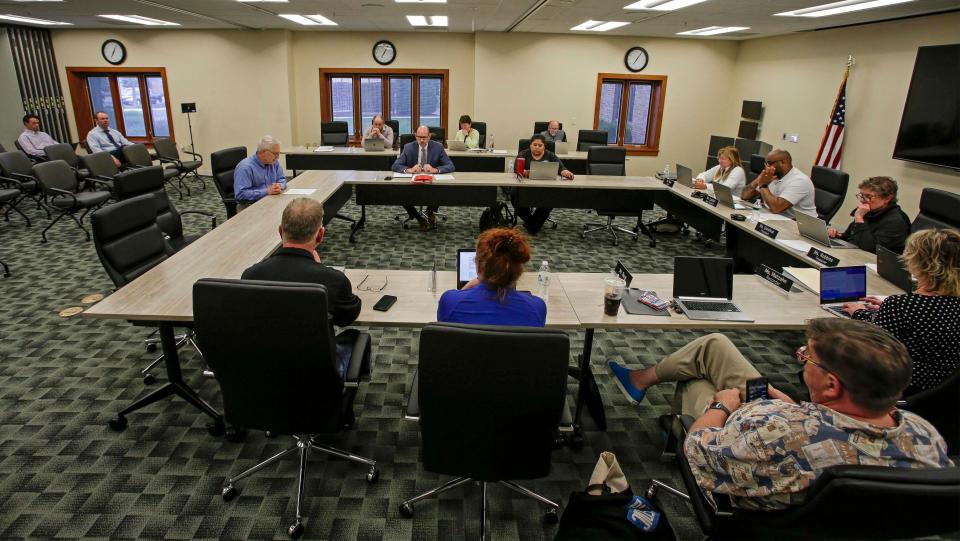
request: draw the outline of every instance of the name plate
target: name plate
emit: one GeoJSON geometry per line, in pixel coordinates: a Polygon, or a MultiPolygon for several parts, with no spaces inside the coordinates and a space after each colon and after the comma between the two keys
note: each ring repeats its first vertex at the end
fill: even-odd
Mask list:
{"type": "Polygon", "coordinates": [[[828,267],[836,267],[839,263],[839,259],[812,246],[806,255],[810,258],[828,267]]]}
{"type": "Polygon", "coordinates": [[[705,193],[703,197],[703,201],[707,204],[713,207],[717,207],[719,200],[716,198],[709,195],[705,193]]]}
{"type": "Polygon", "coordinates": [[[770,239],[774,239],[778,236],[779,231],[768,225],[758,221],[754,230],[770,238],[770,239]]]}
{"type": "Polygon", "coordinates": [[[675,182],[676,181],[671,179],[665,178],[663,178],[662,181],[664,185],[671,188],[674,186],[675,182]]]}
{"type": "Polygon", "coordinates": [[[757,269],[757,274],[769,282],[781,289],[787,292],[791,291],[794,284],[793,280],[787,278],[781,273],[763,264],[760,264],[757,269]]]}

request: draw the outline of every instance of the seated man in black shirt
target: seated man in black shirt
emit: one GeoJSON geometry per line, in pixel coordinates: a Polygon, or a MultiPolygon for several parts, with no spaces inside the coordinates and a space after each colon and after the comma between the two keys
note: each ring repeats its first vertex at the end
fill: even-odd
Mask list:
{"type": "MultiPolygon", "coordinates": [[[[345,326],[356,320],[361,310],[361,299],[354,294],[351,283],[344,273],[322,264],[316,248],[322,241],[325,231],[323,224],[323,207],[318,201],[307,198],[296,198],[283,211],[279,232],[282,240],[282,246],[269,258],[245,270],[242,275],[242,279],[311,283],[325,285],[327,294],[331,336],[335,336],[332,325],[345,326]]],[[[349,364],[355,338],[349,330],[336,337],[337,369],[342,379],[349,364]]]]}

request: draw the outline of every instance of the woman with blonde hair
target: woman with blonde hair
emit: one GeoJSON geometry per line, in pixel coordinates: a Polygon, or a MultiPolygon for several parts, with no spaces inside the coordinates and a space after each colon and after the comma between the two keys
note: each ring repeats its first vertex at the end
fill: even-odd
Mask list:
{"type": "Polygon", "coordinates": [[[864,298],[865,303],[847,303],[843,309],[855,319],[871,321],[899,339],[907,348],[913,360],[913,371],[910,385],[904,392],[904,396],[937,386],[960,367],[960,231],[953,229],[930,229],[917,232],[908,237],[901,259],[918,283],[914,292],[891,296],[881,301],[873,297],[864,298]]]}
{"type": "Polygon", "coordinates": [[[706,189],[708,183],[720,183],[730,188],[734,195],[739,196],[746,184],[746,176],[741,164],[740,156],[738,150],[731,145],[718,150],[717,156],[719,164],[712,168],[699,174],[694,180],[694,187],[701,190],[706,189]]]}

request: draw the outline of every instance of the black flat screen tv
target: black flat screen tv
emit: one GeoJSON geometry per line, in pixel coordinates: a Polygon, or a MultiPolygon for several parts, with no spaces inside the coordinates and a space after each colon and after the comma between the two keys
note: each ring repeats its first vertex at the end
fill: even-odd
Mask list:
{"type": "Polygon", "coordinates": [[[929,46],[919,48],[892,158],[960,170],[960,44],[929,46]]]}

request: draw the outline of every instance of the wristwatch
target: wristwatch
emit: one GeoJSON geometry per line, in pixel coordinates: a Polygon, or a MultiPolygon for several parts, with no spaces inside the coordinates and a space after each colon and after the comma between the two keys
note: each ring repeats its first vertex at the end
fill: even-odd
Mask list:
{"type": "Polygon", "coordinates": [[[707,409],[714,410],[720,410],[726,413],[728,416],[731,415],[731,411],[720,401],[716,401],[711,404],[707,409]]]}

